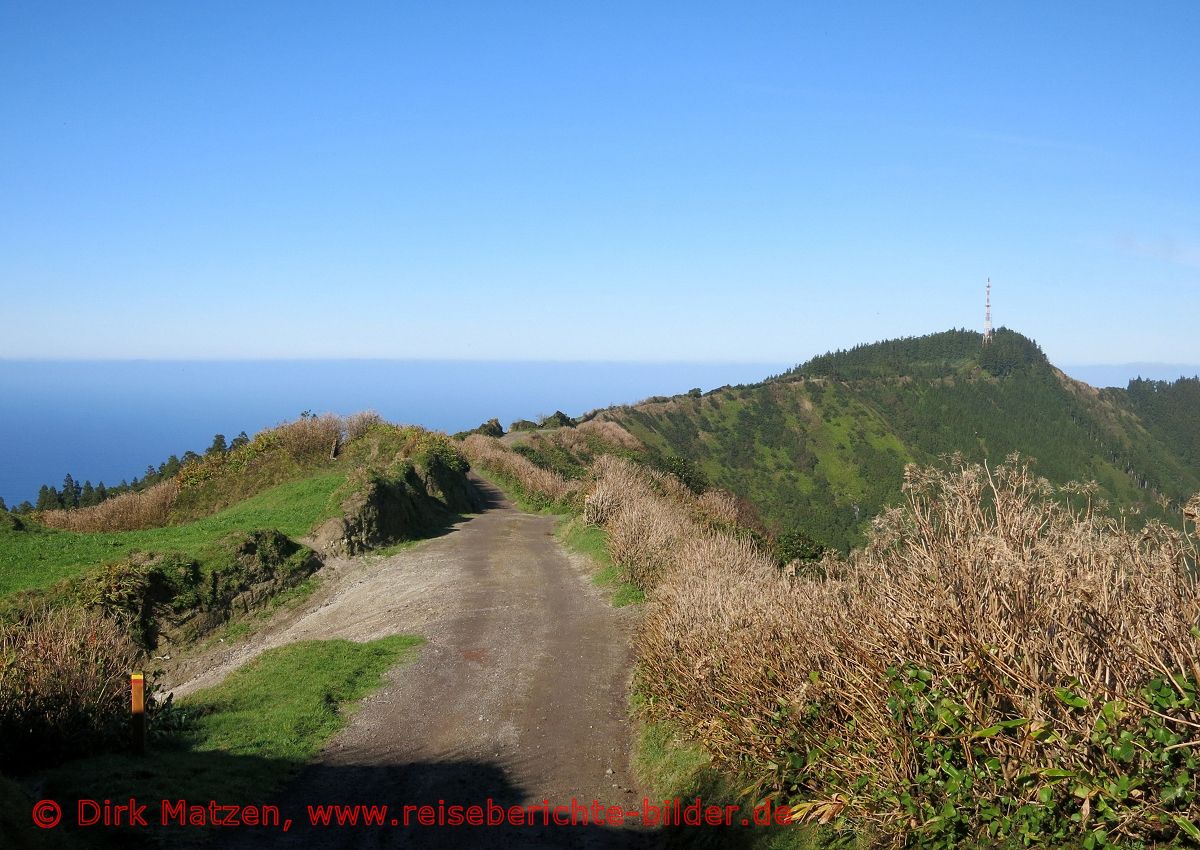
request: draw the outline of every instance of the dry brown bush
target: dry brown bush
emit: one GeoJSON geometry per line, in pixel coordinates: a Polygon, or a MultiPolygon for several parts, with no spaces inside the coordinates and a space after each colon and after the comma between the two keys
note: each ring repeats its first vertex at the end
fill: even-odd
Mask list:
{"type": "Polygon", "coordinates": [[[696,502],[696,508],[697,518],[711,525],[725,526],[731,528],[736,526],[743,521],[742,507],[738,499],[726,491],[711,488],[699,496],[696,502]]]}
{"type": "Polygon", "coordinates": [[[644,493],[630,492],[625,495],[605,525],[608,537],[608,549],[613,560],[620,568],[624,578],[645,590],[652,588],[667,574],[673,571],[682,546],[701,532],[700,527],[690,520],[682,510],[665,499],[644,493]]]}
{"type": "Polygon", "coordinates": [[[530,497],[553,503],[567,502],[580,496],[582,485],[577,482],[570,482],[554,472],[537,466],[523,456],[511,450],[498,439],[477,434],[466,436],[462,443],[463,450],[472,463],[514,482],[530,497]]]}
{"type": "Polygon", "coordinates": [[[273,429],[285,450],[297,461],[319,460],[330,455],[343,433],[343,420],[334,414],[324,414],[319,416],[307,415],[293,421],[282,424],[273,429]]]}
{"type": "Polygon", "coordinates": [[[591,523],[603,526],[607,532],[609,553],[625,579],[645,590],[651,589],[667,573],[674,569],[684,543],[702,535],[705,531],[690,515],[696,504],[696,496],[671,475],[649,469],[622,458],[605,454],[596,460],[592,469],[595,482],[584,502],[584,517],[591,523]]]}
{"type": "Polygon", "coordinates": [[[97,750],[124,739],[128,725],[128,676],[139,653],[118,624],[109,618],[77,608],[64,608],[34,614],[18,622],[0,624],[0,763],[8,770],[16,771],[97,750]]]}
{"type": "Polygon", "coordinates": [[[40,512],[37,517],[41,523],[49,527],[78,532],[105,532],[126,531],[160,527],[168,524],[172,507],[179,492],[179,485],[174,479],[159,483],[145,490],[124,493],[93,506],[66,510],[49,510],[40,512]]]}
{"type": "Polygon", "coordinates": [[[584,434],[598,438],[609,445],[625,449],[641,449],[643,444],[632,434],[621,425],[613,421],[592,419],[581,423],[576,426],[576,430],[584,434]]]}
{"type": "MultiPolygon", "coordinates": [[[[877,518],[868,547],[844,561],[826,560],[827,580],[784,577],[768,561],[718,535],[689,541],[654,596],[640,634],[641,685],[653,713],[683,724],[729,768],[748,770],[777,791],[795,786],[821,803],[807,810],[828,818],[840,814],[889,836],[926,825],[892,802],[905,796],[938,811],[941,801],[921,782],[931,739],[975,765],[994,758],[998,769],[975,777],[970,806],[1051,799],[1088,819],[1089,811],[1052,770],[1082,777],[1117,777],[1132,769],[1091,738],[1104,705],[1120,715],[1109,726],[1136,731],[1149,710],[1140,690],[1155,677],[1178,673],[1198,679],[1200,595],[1192,575],[1197,553],[1194,539],[1155,522],[1135,531],[1091,509],[1088,488],[1072,487],[1057,493],[1016,457],[993,471],[964,463],[950,473],[909,468],[903,505],[877,518]],[[897,677],[908,669],[928,677],[930,691],[964,718],[930,739],[910,713],[896,709],[897,677]],[[994,731],[1004,722],[1017,723],[1008,731],[994,731]]],[[[1105,824],[1112,834],[1154,839],[1165,809],[1148,793],[1105,824]]],[[[1200,715],[1186,707],[1162,723],[1185,737],[1180,747],[1196,746],[1200,715]]]]}
{"type": "Polygon", "coordinates": [[[364,435],[373,427],[383,423],[382,417],[376,412],[372,410],[353,413],[344,420],[344,428],[347,440],[354,440],[364,435]]]}
{"type": "Polygon", "coordinates": [[[573,428],[561,428],[550,431],[536,431],[529,434],[530,442],[536,446],[540,443],[546,443],[559,448],[571,455],[576,457],[590,453],[590,445],[585,435],[579,433],[577,429],[573,428]]]}

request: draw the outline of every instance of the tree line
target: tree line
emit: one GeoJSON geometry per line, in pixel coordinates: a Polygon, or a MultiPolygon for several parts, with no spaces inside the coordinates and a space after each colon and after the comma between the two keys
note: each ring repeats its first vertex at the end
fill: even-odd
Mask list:
{"type": "MultiPolygon", "coordinates": [[[[49,484],[40,485],[35,502],[24,501],[12,509],[16,512],[27,513],[38,510],[70,509],[93,506],[125,493],[141,491],[174,477],[183,467],[206,456],[225,454],[250,442],[250,437],[243,430],[229,442],[223,434],[215,434],[209,447],[201,454],[191,451],[185,452],[182,456],[172,455],[157,466],[148,465],[144,475],[109,486],[102,481],[94,484],[89,480],[80,481],[70,473],[66,474],[60,486],[49,484]]],[[[0,497],[0,511],[9,509],[0,497]]]]}

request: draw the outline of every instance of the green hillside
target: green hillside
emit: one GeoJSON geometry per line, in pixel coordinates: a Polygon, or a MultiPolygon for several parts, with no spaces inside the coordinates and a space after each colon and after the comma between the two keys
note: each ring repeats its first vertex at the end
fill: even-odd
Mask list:
{"type": "Polygon", "coordinates": [[[178,552],[204,561],[231,532],[273,528],[292,538],[302,537],[319,521],[335,514],[340,506],[336,495],[346,479],[346,475],[334,472],[315,475],[275,487],[201,520],[181,525],[131,531],[92,533],[57,530],[32,525],[20,531],[0,527],[0,596],[19,590],[48,586],[60,579],[137,552],[178,552]]]}
{"type": "Polygon", "coordinates": [[[905,463],[932,463],[945,455],[959,451],[970,460],[996,462],[1015,450],[1036,459],[1038,472],[1053,481],[1094,480],[1112,505],[1170,519],[1180,502],[1200,489],[1200,443],[1194,423],[1200,420],[1200,396],[1195,381],[1101,392],[1071,379],[1051,365],[1033,340],[1001,328],[987,346],[976,332],[954,331],[867,345],[823,355],[764,382],[601,411],[595,418],[617,420],[658,454],[685,458],[697,464],[712,483],[747,498],[777,531],[802,530],[824,544],[844,549],[860,543],[870,518],[898,498],[905,463]]]}

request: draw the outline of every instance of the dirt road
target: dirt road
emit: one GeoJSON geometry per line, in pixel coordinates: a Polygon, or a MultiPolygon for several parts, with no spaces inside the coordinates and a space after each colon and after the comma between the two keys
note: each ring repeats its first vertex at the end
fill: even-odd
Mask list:
{"type": "Polygon", "coordinates": [[[554,537],[555,519],[518,512],[489,484],[477,482],[489,502],[486,510],[443,536],[385,559],[368,557],[337,563],[310,605],[269,628],[198,675],[176,669],[177,694],[212,683],[265,648],[305,638],[338,637],[366,640],[394,633],[419,633],[428,639],[416,662],[393,669],[384,688],[365,700],[347,728],[288,787],[277,802],[294,823],[291,831],[241,831],[239,847],[653,847],[653,836],[643,831],[607,827],[405,827],[389,823],[404,804],[518,805],[592,803],[636,808],[641,800],[628,770],[631,728],[625,707],[630,661],[627,637],[635,612],[615,609],[589,581],[590,562],[565,552],[554,537]],[[307,805],[340,802],[391,806],[385,826],[309,828],[307,805]]]}

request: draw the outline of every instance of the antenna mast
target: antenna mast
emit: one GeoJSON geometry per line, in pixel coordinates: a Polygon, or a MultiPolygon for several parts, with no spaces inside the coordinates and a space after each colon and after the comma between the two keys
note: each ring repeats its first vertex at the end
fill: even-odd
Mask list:
{"type": "Polygon", "coordinates": [[[989,277],[987,281],[985,304],[985,319],[983,341],[986,344],[991,341],[993,334],[993,328],[991,315],[990,296],[990,292],[991,286],[989,277]]]}

